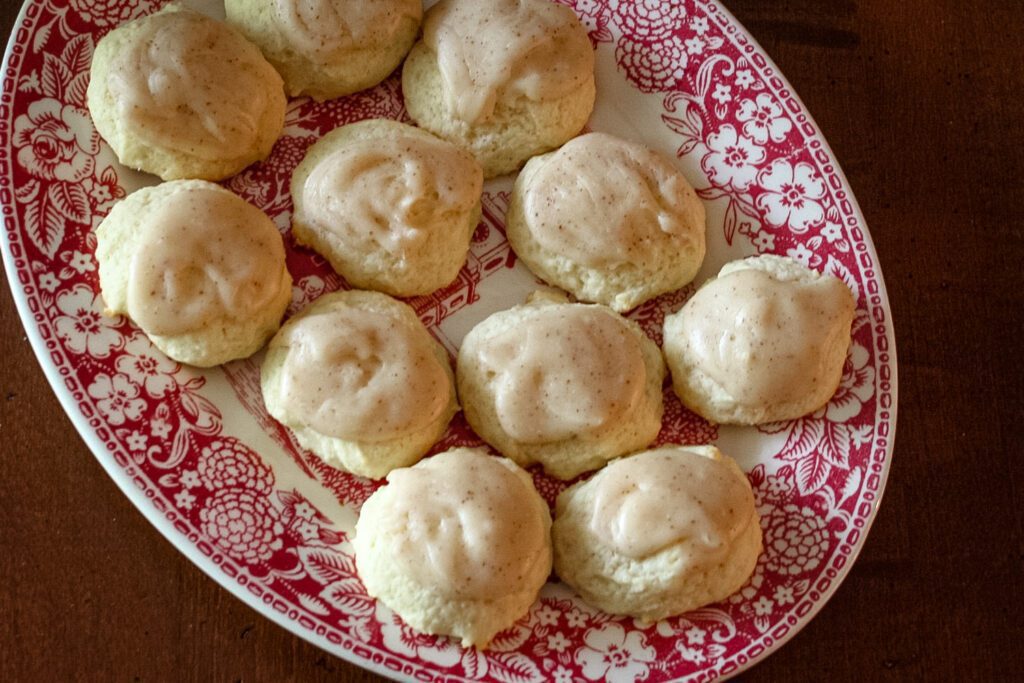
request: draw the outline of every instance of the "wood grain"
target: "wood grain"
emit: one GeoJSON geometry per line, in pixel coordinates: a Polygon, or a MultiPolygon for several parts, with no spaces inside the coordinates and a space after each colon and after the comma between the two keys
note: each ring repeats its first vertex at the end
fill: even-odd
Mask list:
{"type": "MultiPolygon", "coordinates": [[[[1024,333],[1024,297],[1019,282],[1024,253],[1024,166],[1021,41],[1024,30],[1024,5],[1013,0],[964,3],[953,0],[732,0],[727,4],[774,58],[816,118],[847,174],[866,215],[886,276],[897,331],[900,393],[895,459],[882,508],[861,555],[846,581],[814,621],[777,653],[742,677],[749,681],[1007,680],[1019,675],[1024,470],[1020,443],[1024,386],[1018,358],[1024,333]]],[[[256,614],[195,568],[144,520],[101,469],[62,412],[24,336],[10,296],[0,296],[0,579],[0,681],[370,681],[378,678],[319,650],[256,614]]],[[[7,0],[0,9],[4,34],[10,34],[18,8],[7,0]]]]}

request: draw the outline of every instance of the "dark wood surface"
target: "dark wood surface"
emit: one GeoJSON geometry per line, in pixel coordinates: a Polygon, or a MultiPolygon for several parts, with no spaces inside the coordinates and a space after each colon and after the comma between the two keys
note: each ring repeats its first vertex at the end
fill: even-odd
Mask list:
{"type": "MultiPolygon", "coordinates": [[[[774,58],[816,118],[844,168],[866,215],[888,286],[897,333],[900,396],[895,456],[882,508],[859,559],[831,602],[791,642],[741,678],[753,681],[966,681],[1021,680],[1024,475],[1022,375],[1022,224],[1024,220],[1024,68],[1024,4],[1016,0],[732,0],[727,4],[774,58]]],[[[9,294],[0,296],[0,669],[2,681],[365,681],[377,678],[308,644],[256,614],[195,568],[150,526],[108,478],[64,416],[25,338],[9,294]]],[[[9,35],[18,7],[4,0],[1,34],[9,35]]]]}

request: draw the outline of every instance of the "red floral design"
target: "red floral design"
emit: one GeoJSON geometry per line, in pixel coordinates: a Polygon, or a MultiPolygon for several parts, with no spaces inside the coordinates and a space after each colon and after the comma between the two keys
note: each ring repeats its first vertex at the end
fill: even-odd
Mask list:
{"type": "Polygon", "coordinates": [[[68,0],[71,8],[77,12],[83,20],[102,28],[113,27],[138,15],[140,8],[138,0],[68,0]]]}
{"type": "Polygon", "coordinates": [[[278,513],[270,504],[267,498],[254,491],[242,489],[222,489],[214,493],[205,503],[199,514],[202,530],[207,538],[230,557],[249,564],[256,564],[268,561],[276,551],[283,547],[282,537],[284,529],[278,518],[278,513]]]}
{"type": "Polygon", "coordinates": [[[61,102],[52,98],[44,98],[29,105],[27,112],[15,118],[13,144],[17,151],[18,162],[34,177],[46,180],[79,181],[92,174],[95,166],[94,156],[99,152],[99,137],[93,127],[87,111],[61,102]]]}
{"type": "Polygon", "coordinates": [[[201,483],[211,491],[229,488],[245,488],[255,493],[266,494],[272,490],[274,479],[273,473],[257,454],[236,439],[231,438],[213,441],[209,446],[202,449],[197,465],[197,470],[201,483]]]}
{"type": "Polygon", "coordinates": [[[777,508],[773,508],[762,523],[764,528],[764,544],[766,551],[766,565],[769,570],[785,575],[799,575],[815,570],[822,562],[826,556],[830,545],[830,535],[825,521],[813,509],[790,504],[777,508]]]}

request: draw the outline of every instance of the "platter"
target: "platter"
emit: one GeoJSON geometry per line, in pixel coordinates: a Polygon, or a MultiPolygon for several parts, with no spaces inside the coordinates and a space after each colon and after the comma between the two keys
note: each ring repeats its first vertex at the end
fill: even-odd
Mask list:
{"type": "MultiPolygon", "coordinates": [[[[660,443],[714,443],[739,461],[753,485],[765,535],[765,550],[749,583],[728,601],[649,626],[594,611],[558,582],[550,581],[529,613],[483,652],[462,649],[448,640],[416,634],[366,594],[355,574],[349,537],[360,505],[379,484],[330,469],[305,451],[263,410],[258,381],[259,356],[205,372],[163,357],[129,321],[100,315],[94,229],[118,199],[156,179],[124,168],[96,133],[84,107],[89,65],[95,41],[121,22],[159,8],[147,0],[30,0],[22,10],[5,57],[0,115],[0,204],[4,215],[3,257],[22,322],[56,395],[95,456],[142,513],[189,559],[257,611],[326,650],[386,676],[422,680],[576,681],[709,680],[741,672],[792,637],[823,606],[853,564],[874,518],[888,474],[896,416],[896,360],[891,317],[876,253],[852,192],[820,131],[773,63],[724,7],[710,0],[665,1],[565,0],[586,24],[596,51],[598,103],[588,127],[643,143],[672,157],[706,202],[708,255],[695,283],[703,282],[729,260],[759,253],[784,254],[844,279],[858,299],[853,338],[839,390],[825,408],[800,420],[751,428],[713,426],[684,409],[668,388],[660,443]]],[[[396,74],[372,90],[321,104],[303,98],[289,102],[285,131],[269,158],[223,183],[272,217],[284,235],[294,287],[291,311],[345,284],[319,257],[295,245],[289,233],[291,172],[312,142],[339,125],[375,116],[407,120],[396,74]]],[[[468,263],[449,287],[408,301],[451,353],[471,326],[491,313],[519,303],[538,283],[509,249],[502,230],[511,178],[488,181],[468,263]]],[[[637,308],[630,315],[659,343],[661,320],[695,291],[692,285],[637,308]]],[[[481,443],[459,416],[435,450],[481,443]]],[[[534,472],[539,491],[551,502],[563,485],[534,472]]],[[[216,16],[214,3],[189,3],[216,16]]]]}

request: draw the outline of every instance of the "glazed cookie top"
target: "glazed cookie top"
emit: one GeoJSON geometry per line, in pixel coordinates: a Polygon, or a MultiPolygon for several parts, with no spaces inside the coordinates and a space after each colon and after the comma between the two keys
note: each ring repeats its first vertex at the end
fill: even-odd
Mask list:
{"type": "Polygon", "coordinates": [[[831,356],[828,350],[847,345],[854,300],[848,287],[836,277],[825,276],[801,267],[792,279],[763,269],[750,267],[741,261],[725,267],[717,278],[704,285],[678,314],[679,319],[673,326],[682,336],[673,343],[686,349],[692,363],[742,405],[795,404],[814,391],[831,374],[826,366],[831,356]]]}
{"type": "Polygon", "coordinates": [[[703,253],[704,211],[700,200],[679,171],[660,155],[642,146],[602,133],[591,133],[573,139],[539,163],[529,168],[528,189],[524,197],[523,218],[533,237],[545,249],[586,267],[611,268],[621,264],[658,263],[664,250],[684,248],[703,253]]]}
{"type": "Polygon", "coordinates": [[[338,304],[319,309],[287,324],[271,343],[271,348],[286,346],[289,350],[282,369],[281,394],[288,403],[287,410],[292,416],[320,434],[351,441],[378,442],[400,438],[428,427],[444,413],[452,399],[451,380],[435,354],[430,336],[424,328],[410,325],[385,308],[372,305],[372,300],[365,306],[346,305],[341,299],[338,304]]]}
{"type": "Polygon", "coordinates": [[[488,120],[500,98],[524,96],[534,101],[558,98],[571,93],[592,78],[594,66],[593,50],[586,32],[571,9],[547,0],[442,0],[426,14],[423,30],[423,42],[436,54],[443,81],[444,95],[456,117],[469,123],[488,120]]]}
{"type": "Polygon", "coordinates": [[[421,248],[433,233],[450,228],[450,216],[471,211],[480,198],[482,175],[478,165],[470,154],[450,144],[414,129],[407,131],[396,125],[391,135],[350,140],[317,163],[301,187],[304,220],[321,230],[337,234],[348,246],[365,244],[398,255],[421,248]]]}
{"type": "Polygon", "coordinates": [[[691,556],[706,555],[712,558],[726,553],[729,544],[750,522],[753,499],[749,484],[732,460],[723,458],[717,449],[704,447],[666,447],[617,460],[599,473],[590,484],[594,489],[588,529],[607,546],[622,555],[639,561],[671,546],[687,542],[691,556]]]}
{"type": "Polygon", "coordinates": [[[280,84],[280,79],[255,46],[225,24],[196,13],[173,7],[130,24],[134,32],[131,41],[113,57],[107,73],[106,86],[127,128],[143,142],[154,147],[182,150],[193,156],[210,161],[235,158],[240,150],[254,147],[260,137],[263,113],[275,105],[270,98],[284,96],[266,84],[280,84]]]}
{"type": "Polygon", "coordinates": [[[646,370],[640,345],[632,331],[611,313],[600,308],[568,304],[535,307],[521,324],[478,341],[476,351],[482,367],[492,375],[498,419],[503,430],[512,438],[523,443],[546,443],[599,432],[627,416],[644,397],[646,370]]]}
{"type": "MultiPolygon", "coordinates": [[[[214,184],[188,186],[187,190],[170,195],[166,200],[150,209],[138,240],[139,246],[131,256],[125,306],[127,312],[147,333],[168,336],[193,332],[224,319],[245,319],[267,308],[279,295],[278,275],[285,259],[282,241],[274,226],[259,210],[233,194],[214,184]]],[[[119,302],[109,302],[114,309],[119,302]]]]}
{"type": "Polygon", "coordinates": [[[399,0],[391,2],[348,2],[336,0],[272,0],[273,6],[272,16],[275,24],[287,40],[290,46],[311,59],[318,60],[328,59],[338,52],[345,53],[370,45],[381,44],[397,33],[403,20],[410,19],[418,23],[422,15],[422,10],[419,0],[399,0]]]}
{"type": "Polygon", "coordinates": [[[444,595],[463,600],[489,600],[519,589],[524,579],[532,574],[539,558],[547,554],[548,537],[544,510],[526,475],[510,461],[469,449],[456,449],[432,457],[411,468],[395,470],[388,477],[388,485],[376,494],[385,497],[375,508],[379,516],[374,533],[394,548],[391,555],[418,584],[432,587],[444,595]]]}

